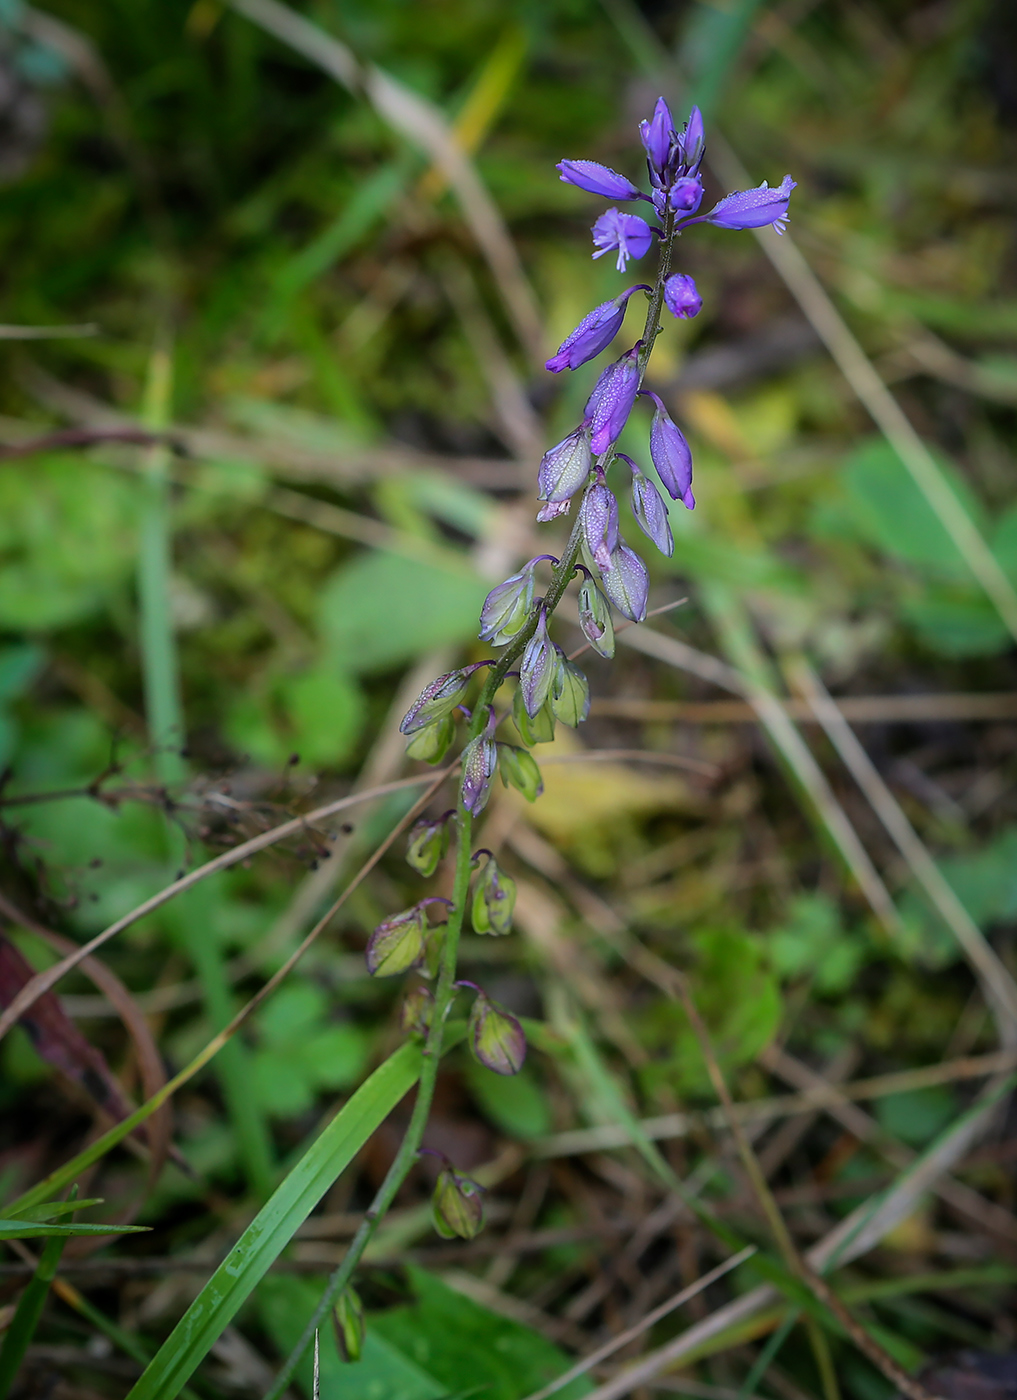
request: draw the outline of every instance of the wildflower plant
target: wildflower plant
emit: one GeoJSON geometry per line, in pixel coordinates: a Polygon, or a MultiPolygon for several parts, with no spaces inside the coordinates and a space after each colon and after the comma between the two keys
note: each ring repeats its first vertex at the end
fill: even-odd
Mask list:
{"type": "MultiPolygon", "coordinates": [[[[641,336],[599,374],[579,424],[545,453],[538,468],[538,523],[572,515],[572,527],[561,557],[540,554],[491,591],[481,609],[479,636],[500,654],[439,677],[426,687],[401,721],[410,757],[440,764],[462,734],[456,808],[437,820],[423,819],[410,831],[407,860],[420,875],[432,875],[450,848],[455,852],[451,900],[431,897],[381,922],[367,944],[368,971],[374,976],[392,976],[414,970],[432,984],[410,988],[399,1019],[403,1033],[422,1042],[422,1063],[414,1109],[396,1158],[302,1340],[276,1381],[269,1400],[280,1394],[318,1320],[344,1294],[371,1235],[420,1155],[449,1016],[460,993],[472,994],[466,1040],[477,1062],[498,1075],[514,1075],[523,1066],[527,1043],[521,1022],[473,983],[456,980],[459,940],[467,913],[477,934],[507,934],[511,926],[516,887],[489,851],[472,847],[473,826],[489,799],[497,774],[532,802],[543,790],[539,766],[530,749],[553,738],[557,722],[578,726],[589,710],[589,683],[550,635],[550,623],[571,582],[577,581],[579,624],[589,645],[604,657],[614,656],[613,608],[632,624],[646,617],[649,577],[645,564],[620,533],[618,502],[606,479],[616,457],[630,473],[632,513],[642,533],[667,557],[675,551],[666,502],[657,485],[634,459],[615,450],[619,437],[642,398],[653,411],[648,434],[649,457],[663,492],[688,510],[694,509],[691,450],[660,397],[642,387],[664,311],[681,320],[697,315],[703,303],[691,276],[671,269],[677,240],[686,229],[703,221],[727,229],[784,228],[793,181],[732,193],[703,214],[700,171],[705,152],[702,116],[696,107],[679,130],[663,97],[640,127],[650,186],[648,194],[623,175],[590,160],[562,160],[557,167],[562,181],[615,202],[645,202],[651,218],[609,207],[593,224],[594,259],[613,253],[619,273],[657,247],[656,279],[629,287],[585,316],[545,365],[553,373],[576,369],[603,353],[622,329],[630,301],[640,291],[647,299],[641,336]],[[507,681],[516,682],[511,708],[499,713],[495,699],[507,681]],[[444,923],[431,922],[426,911],[434,903],[448,906],[444,923]],[[538,569],[548,565],[551,580],[538,596],[538,569]]],[[[446,1163],[433,1197],[433,1219],[442,1236],[470,1238],[482,1227],[480,1188],[446,1163]]]]}

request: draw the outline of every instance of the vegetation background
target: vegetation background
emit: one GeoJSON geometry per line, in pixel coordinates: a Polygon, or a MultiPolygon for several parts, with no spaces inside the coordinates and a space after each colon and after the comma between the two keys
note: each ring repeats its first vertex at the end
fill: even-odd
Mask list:
{"type": "MultiPolygon", "coordinates": [[[[586,311],[621,287],[613,268],[588,257],[597,202],[557,180],[555,160],[585,155],[640,177],[636,125],[660,93],[707,109],[710,197],[790,171],[797,182],[786,243],[700,228],[681,256],[705,298],[700,316],[665,328],[650,374],[694,444],[698,510],[675,517],[675,558],[654,561],[651,608],[682,604],[626,635],[613,663],[591,663],[592,719],[547,747],[544,796],[530,807],[499,789],[482,837],[520,882],[514,935],[465,939],[466,973],[529,1021],[531,1056],[519,1077],[498,1079],[452,1050],[427,1141],[487,1186],[487,1230],[469,1244],[437,1241],[426,1208],[436,1160],[423,1161],[375,1243],[359,1284],[369,1320],[364,1359],[345,1368],[322,1332],[322,1395],[361,1400],[522,1399],[732,1253],[674,1194],[676,1172],[742,1239],[770,1240],[667,966],[685,970],[790,1235],[805,1250],[880,1190],[896,1203],[880,1242],[830,1277],[868,1331],[908,1370],[959,1346],[1003,1354],[1015,1348],[1014,1118],[1004,1099],[958,1149],[957,1126],[989,1074],[1013,1068],[1017,903],[1017,597],[1017,244],[1017,30],[1011,5],[980,0],[541,0],[318,0],[287,11],[264,0],[4,0],[0,7],[0,443],[0,993],[6,1005],[28,978],[201,863],[324,803],[421,773],[404,760],[397,719],[425,680],[480,651],[475,618],[486,590],[555,537],[533,526],[535,462],[576,420],[597,368],[555,380],[540,365],[586,311]],[[952,1176],[908,1178],[908,1162],[929,1149],[946,1152],[952,1176]],[[821,1085],[822,1107],[784,1098],[821,1085]]],[[[136,1380],[229,1249],[361,1082],[399,1045],[399,985],[367,979],[361,949],[374,923],[420,896],[398,837],[304,957],[216,1058],[175,1093],[169,1120],[75,1172],[90,1224],[141,1224],[149,1234],[71,1238],[10,1393],[62,1400],[179,1392],[185,1380],[136,1380]]],[[[419,796],[419,783],[302,827],[132,925],[0,1045],[0,1193],[19,1199],[185,1066],[261,987],[419,796]]],[[[192,1355],[192,1395],[264,1396],[394,1152],[405,1105],[321,1172],[320,1207],[275,1220],[274,1256],[192,1355]]],[[[830,1395],[797,1304],[787,1297],[657,1367],[640,1384],[695,1397],[830,1395]]],[[[590,1393],[638,1355],[653,1356],[759,1284],[751,1262],[663,1319],[562,1394],[590,1393]]],[[[882,1400],[895,1386],[832,1324],[833,1394],[882,1400]]],[[[9,1329],[40,1246],[13,1240],[0,1267],[0,1326],[9,1329]]]]}

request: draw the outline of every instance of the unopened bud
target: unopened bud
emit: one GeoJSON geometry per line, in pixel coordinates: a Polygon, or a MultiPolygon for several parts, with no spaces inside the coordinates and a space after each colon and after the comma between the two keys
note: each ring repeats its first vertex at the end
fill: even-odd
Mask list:
{"type": "Polygon", "coordinates": [[[538,469],[538,499],[547,502],[565,502],[586,483],[592,464],[589,435],[585,426],[581,426],[544,454],[538,469]]]}
{"type": "Polygon", "coordinates": [[[368,972],[372,976],[389,976],[396,975],[418,965],[423,960],[427,922],[424,904],[418,904],[393,916],[379,924],[370,936],[365,953],[368,972]]]}
{"type": "Polygon", "coordinates": [[[539,767],[533,757],[524,749],[508,744],[498,744],[499,769],[504,785],[517,788],[529,802],[533,802],[543,791],[543,784],[539,767]]]}
{"type": "Polygon", "coordinates": [[[541,607],[535,632],[527,644],[520,662],[519,690],[522,694],[524,707],[531,720],[547,700],[554,672],[554,647],[548,637],[546,611],[541,607]]]}
{"type": "Polygon", "coordinates": [[[589,684],[584,674],[559,651],[551,692],[551,707],[556,718],[574,728],[588,717],[590,705],[589,684]]]}
{"type": "Polygon", "coordinates": [[[340,1294],[333,1307],[332,1317],[338,1351],[342,1361],[349,1363],[359,1361],[361,1355],[366,1331],[363,1306],[357,1292],[348,1284],[340,1294]]]}
{"type": "Polygon", "coordinates": [[[619,539],[618,545],[611,557],[611,568],[601,572],[601,584],[609,599],[624,616],[634,622],[641,622],[645,619],[648,597],[649,579],[645,564],[623,540],[619,539]]]}
{"type": "Polygon", "coordinates": [[[464,667],[439,677],[426,686],[404,717],[400,725],[400,731],[407,736],[415,733],[425,726],[449,715],[460,704],[466,693],[470,678],[477,669],[494,663],[486,661],[464,667]]]}
{"type": "Polygon", "coordinates": [[[599,568],[605,569],[610,567],[610,558],[618,543],[618,505],[613,493],[604,485],[598,482],[591,486],[584,496],[580,506],[580,516],[583,545],[599,568]]]}
{"type": "Polygon", "coordinates": [[[470,1047],[477,1061],[494,1072],[504,1076],[517,1074],[524,1063],[527,1048],[525,1035],[518,1020],[502,1006],[494,1002],[484,993],[480,991],[474,1001],[469,1020],[468,1029],[470,1047]]]}
{"type": "Polygon", "coordinates": [[[643,532],[667,558],[674,553],[674,540],[670,527],[666,505],[653,483],[642,472],[634,461],[623,453],[617,455],[628,464],[632,474],[632,511],[638,525],[643,532]]]}
{"type": "Polygon", "coordinates": [[[481,624],[480,638],[496,645],[503,645],[513,640],[525,623],[533,601],[535,560],[529,563],[518,573],[497,586],[488,594],[482,607],[480,618],[481,624]]]}
{"type": "Polygon", "coordinates": [[[409,742],[406,750],[407,756],[415,760],[436,764],[443,758],[454,741],[456,732],[455,720],[450,716],[446,716],[426,725],[415,732],[409,742]]]}
{"type": "Polygon", "coordinates": [[[484,1223],[484,1212],[480,1186],[469,1178],[458,1174],[451,1166],[446,1166],[439,1175],[432,1199],[433,1223],[438,1234],[445,1239],[460,1238],[471,1240],[480,1232],[484,1223]]]}
{"type": "Polygon", "coordinates": [[[581,629],[593,648],[601,655],[607,658],[613,657],[615,649],[614,631],[609,604],[592,579],[586,578],[581,585],[578,597],[578,605],[581,629]]]}
{"type": "Polygon", "coordinates": [[[517,687],[513,701],[512,718],[522,740],[527,747],[553,740],[555,729],[555,718],[547,701],[532,719],[527,713],[521,687],[517,687]]]}
{"type": "Polygon", "coordinates": [[[461,797],[465,808],[474,816],[478,815],[486,805],[490,794],[491,782],[497,761],[497,747],[492,737],[485,732],[469,743],[463,750],[462,759],[461,797]]]}
{"type": "Polygon", "coordinates": [[[406,856],[407,863],[421,875],[427,877],[433,874],[448,848],[450,839],[449,820],[450,812],[436,820],[421,818],[411,829],[408,838],[406,856]]]}
{"type": "Polygon", "coordinates": [[[486,862],[475,883],[471,909],[471,918],[474,931],[478,934],[507,935],[510,931],[517,890],[516,882],[501,869],[493,855],[486,851],[486,862]]]}
{"type": "Polygon", "coordinates": [[[408,990],[400,1008],[399,1022],[401,1031],[408,1035],[426,1036],[430,1027],[434,1005],[434,998],[427,988],[418,984],[408,990]]]}

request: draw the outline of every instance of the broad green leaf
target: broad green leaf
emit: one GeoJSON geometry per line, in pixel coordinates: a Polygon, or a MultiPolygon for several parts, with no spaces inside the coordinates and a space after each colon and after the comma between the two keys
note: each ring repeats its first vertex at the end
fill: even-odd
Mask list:
{"type": "Polygon", "coordinates": [[[479,1107],[495,1126],[512,1137],[525,1140],[542,1136],[552,1129],[552,1117],[549,1102],[534,1072],[526,1064],[517,1075],[503,1076],[493,1073],[470,1057],[466,1062],[466,1075],[472,1096],[479,1107]]]}
{"type": "Polygon", "coordinates": [[[360,686],[349,672],[331,661],[324,659],[305,671],[271,679],[259,690],[245,692],[237,697],[227,715],[226,730],[234,745],[267,766],[282,766],[294,752],[310,768],[341,763],[348,757],[360,735],[366,716],[366,701],[360,686]]]}
{"type": "Polygon", "coordinates": [[[150,1227],[82,1224],[48,1224],[22,1219],[0,1219],[0,1239],[6,1240],[77,1235],[86,1235],[90,1236],[147,1232],[150,1227]]]}
{"type": "Polygon", "coordinates": [[[445,643],[464,643],[477,635],[479,610],[489,588],[464,565],[460,571],[379,551],[362,555],[335,574],[325,586],[320,601],[320,629],[330,654],[339,665],[357,673],[369,673],[400,664],[445,643]]]}
{"type": "Polygon", "coordinates": [[[949,590],[930,586],[924,596],[905,600],[901,607],[901,613],[930,648],[940,655],[957,658],[995,655],[1007,650],[1012,643],[1009,631],[988,599],[974,590],[949,590]]]}

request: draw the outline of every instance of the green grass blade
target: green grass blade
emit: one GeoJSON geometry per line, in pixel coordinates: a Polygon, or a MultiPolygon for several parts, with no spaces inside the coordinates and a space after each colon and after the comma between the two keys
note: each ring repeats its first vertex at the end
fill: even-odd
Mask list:
{"type": "Polygon", "coordinates": [[[33,1276],[24,1291],[0,1349],[0,1400],[4,1400],[17,1373],[43,1310],[51,1283],[56,1273],[65,1242],[64,1231],[58,1237],[47,1240],[33,1276]]]}
{"type": "Polygon", "coordinates": [[[372,1134],[413,1085],[420,1071],[421,1055],[418,1045],[406,1043],[378,1068],[355,1093],[276,1190],[198,1296],[131,1391],[127,1400],[173,1400],[310,1212],[372,1134]]]}
{"type": "Polygon", "coordinates": [[[21,1239],[43,1237],[66,1237],[72,1235],[103,1235],[148,1232],[149,1227],[88,1224],[50,1224],[22,1220],[0,1219],[0,1240],[21,1239]]]}

